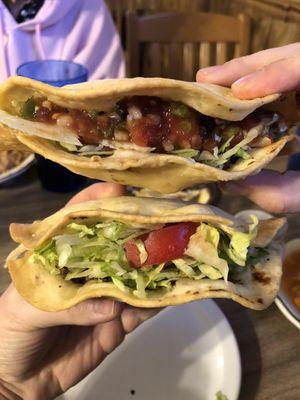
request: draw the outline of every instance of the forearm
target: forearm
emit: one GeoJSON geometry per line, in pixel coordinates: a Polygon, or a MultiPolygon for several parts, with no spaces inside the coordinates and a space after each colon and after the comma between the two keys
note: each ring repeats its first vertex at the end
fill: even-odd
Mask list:
{"type": "Polygon", "coordinates": [[[19,395],[14,392],[12,387],[1,380],[0,381],[0,400],[18,400],[22,399],[19,395]]]}
{"type": "Polygon", "coordinates": [[[36,380],[32,381],[31,379],[20,384],[13,385],[8,383],[1,379],[0,380],[0,400],[51,400],[55,398],[60,394],[61,394],[61,390],[58,389],[55,384],[48,384],[40,385],[36,380]]]}

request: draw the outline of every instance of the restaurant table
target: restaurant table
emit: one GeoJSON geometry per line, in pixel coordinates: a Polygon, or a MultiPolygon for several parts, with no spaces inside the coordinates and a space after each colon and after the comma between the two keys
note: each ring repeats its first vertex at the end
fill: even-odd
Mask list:
{"type": "MultiPolygon", "coordinates": [[[[230,300],[217,300],[216,302],[228,319],[233,329],[237,339],[241,355],[242,367],[242,382],[240,400],[300,400],[300,332],[282,315],[274,304],[264,311],[254,311],[244,308],[230,300]]],[[[16,246],[9,237],[8,227],[11,222],[30,222],[35,219],[41,219],[52,213],[64,205],[73,194],[50,193],[44,190],[41,186],[36,175],[34,167],[10,186],[0,186],[0,261],[3,266],[6,255],[16,246]]],[[[254,207],[253,203],[241,197],[222,196],[218,206],[232,213],[245,209],[254,207]]],[[[288,238],[300,236],[300,215],[295,215],[288,217],[289,223],[288,238]]],[[[4,291],[10,281],[7,271],[0,267],[0,293],[4,291]]]]}

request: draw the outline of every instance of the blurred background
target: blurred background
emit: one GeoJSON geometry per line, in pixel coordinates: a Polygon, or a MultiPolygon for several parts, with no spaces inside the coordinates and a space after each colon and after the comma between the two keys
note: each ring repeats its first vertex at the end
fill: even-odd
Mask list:
{"type": "MultiPolygon", "coordinates": [[[[193,81],[198,68],[223,63],[230,59],[269,48],[300,41],[300,2],[288,0],[104,0],[72,0],[66,1],[0,0],[0,81],[17,73],[17,68],[29,62],[38,62],[52,59],[81,64],[88,72],[80,77],[81,81],[96,79],[143,76],[159,76],[193,81]]],[[[250,400],[283,399],[299,399],[299,331],[283,318],[274,305],[262,313],[257,313],[227,301],[218,301],[235,332],[241,353],[242,360],[243,382],[240,399],[250,400]]],[[[64,205],[74,193],[94,181],[77,176],[41,158],[37,160],[34,155],[16,150],[0,151],[0,264],[3,265],[7,255],[15,246],[9,236],[8,227],[11,222],[28,222],[46,217],[64,205]]],[[[245,198],[223,195],[216,184],[189,189],[179,194],[182,199],[215,204],[233,214],[245,209],[258,207],[245,198]]],[[[290,155],[298,151],[296,141],[267,167],[282,172],[287,169],[290,155]]],[[[288,239],[299,237],[300,229],[299,216],[294,215],[289,218],[288,239]]],[[[6,270],[0,268],[0,295],[11,281],[6,270]]],[[[40,75],[37,79],[59,86],[69,81],[67,76],[56,82],[40,75]]],[[[141,192],[135,188],[129,188],[132,195],[153,195],[147,191],[141,192]]],[[[291,168],[299,169],[300,161],[298,156],[291,168]]]]}
{"type": "MultiPolygon", "coordinates": [[[[264,49],[300,41],[300,5],[298,1],[284,0],[105,0],[110,9],[119,32],[122,37],[122,42],[125,50],[130,51],[127,61],[129,65],[128,74],[131,76],[138,71],[132,71],[131,66],[136,61],[131,59],[133,38],[130,32],[135,29],[136,19],[131,16],[126,17],[127,12],[133,13],[140,18],[140,26],[146,26],[149,21],[155,22],[156,30],[148,33],[147,41],[146,47],[156,46],[151,59],[151,51],[146,52],[148,57],[143,58],[139,73],[146,76],[153,76],[157,71],[158,64],[154,60],[158,54],[157,43],[163,43],[161,50],[166,53],[166,42],[173,43],[180,42],[184,44],[184,69],[180,75],[179,66],[176,65],[176,71],[170,71],[179,78],[193,80],[198,67],[222,62],[226,58],[231,58],[236,55],[229,49],[227,54],[221,53],[225,50],[219,50],[219,59],[215,58],[212,50],[207,57],[206,43],[212,43],[213,49],[216,42],[226,42],[226,26],[220,24],[219,16],[213,14],[219,14],[237,18],[242,15],[244,30],[242,36],[236,31],[234,42],[242,43],[240,53],[249,54],[264,49]],[[197,13],[210,13],[206,17],[211,22],[206,25],[207,34],[203,35],[203,25],[191,25],[197,17],[197,13]],[[196,46],[188,35],[191,29],[197,34],[197,30],[202,31],[202,35],[192,37],[199,44],[204,42],[200,59],[194,55],[196,46]],[[181,18],[171,28],[172,18],[167,22],[161,19],[160,13],[181,13],[181,18]],[[190,61],[192,61],[193,69],[187,71],[190,67],[190,61]],[[168,32],[170,28],[173,33],[172,37],[168,32]]],[[[168,66],[174,69],[174,63],[170,66],[166,56],[161,65],[163,76],[169,76],[168,66]]],[[[143,42],[142,37],[138,37],[141,31],[135,30],[138,42],[143,42]]],[[[178,64],[183,60],[177,59],[178,64]]]]}

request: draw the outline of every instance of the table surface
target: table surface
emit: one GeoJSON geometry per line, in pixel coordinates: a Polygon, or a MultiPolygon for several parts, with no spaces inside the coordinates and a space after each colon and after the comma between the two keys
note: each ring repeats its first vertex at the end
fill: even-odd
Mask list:
{"type": "MultiPolygon", "coordinates": [[[[241,354],[242,364],[242,384],[240,396],[240,400],[293,400],[300,399],[300,338],[299,331],[289,322],[283,316],[274,304],[264,311],[258,312],[246,309],[230,300],[217,300],[217,303],[226,315],[236,335],[241,354]]],[[[8,233],[8,227],[11,222],[30,222],[35,219],[40,219],[50,214],[62,206],[73,195],[48,192],[42,189],[36,176],[34,167],[10,186],[0,186],[0,261],[2,266],[7,255],[14,247],[8,233]]],[[[223,196],[218,205],[222,208],[233,213],[249,208],[253,208],[253,204],[249,201],[239,197],[231,197],[223,196]]],[[[289,217],[289,225],[288,238],[300,237],[300,215],[289,217]]],[[[10,281],[7,271],[0,267],[0,293],[4,290],[10,281]]]]}

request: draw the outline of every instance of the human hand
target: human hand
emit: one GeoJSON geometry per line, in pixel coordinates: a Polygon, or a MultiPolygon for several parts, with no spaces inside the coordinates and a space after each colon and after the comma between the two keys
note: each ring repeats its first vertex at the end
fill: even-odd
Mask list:
{"type": "Polygon", "coordinates": [[[198,71],[197,76],[197,81],[217,84],[225,86],[231,86],[235,96],[241,99],[249,99],[266,96],[267,94],[286,92],[300,89],[300,43],[295,43],[286,46],[264,50],[245,57],[234,59],[222,65],[205,68],[198,71]]]}
{"type": "Polygon", "coordinates": [[[242,181],[232,181],[223,185],[222,188],[225,192],[231,195],[241,195],[245,196],[266,210],[272,213],[289,213],[300,212],[300,173],[297,171],[288,171],[283,174],[270,170],[266,170],[255,176],[251,176],[242,181]]]}
{"type": "MultiPolygon", "coordinates": [[[[0,298],[0,400],[12,399],[39,400],[52,399],[78,382],[99,365],[100,362],[122,342],[126,334],[132,331],[144,321],[159,312],[153,309],[147,310],[130,307],[109,299],[93,299],[85,301],[70,309],[54,313],[40,311],[23,300],[14,287],[10,285],[0,298]]],[[[115,197],[123,194],[123,187],[115,184],[97,183],[77,194],[68,204],[76,203],[103,197],[115,197]]]]}

